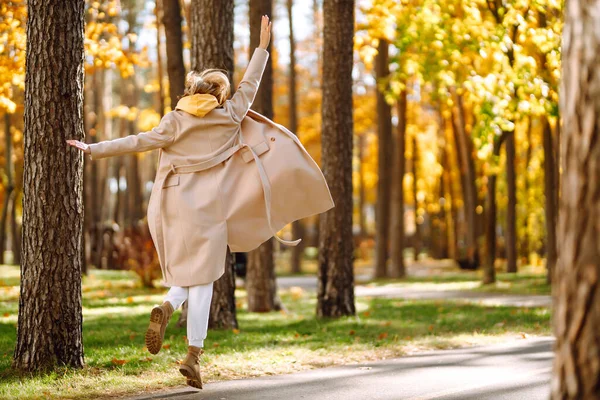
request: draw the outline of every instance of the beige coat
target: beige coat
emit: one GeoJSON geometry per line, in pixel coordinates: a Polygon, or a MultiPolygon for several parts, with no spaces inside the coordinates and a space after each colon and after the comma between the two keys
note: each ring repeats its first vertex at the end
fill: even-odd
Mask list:
{"type": "MultiPolygon", "coordinates": [[[[147,211],[150,232],[158,254],[165,284],[169,286],[192,286],[213,282],[223,275],[227,244],[233,252],[251,251],[273,236],[287,224],[296,220],[323,212],[333,207],[333,202],[326,182],[320,170],[296,137],[284,127],[249,109],[253,100],[268,58],[268,51],[256,49],[247,70],[234,95],[221,107],[207,109],[206,95],[197,95],[180,102],[176,110],[165,115],[158,126],[151,131],[90,145],[92,159],[160,148],[158,168],[147,211]]],[[[275,237],[285,244],[294,245],[299,241],[288,242],[275,237]]]]}

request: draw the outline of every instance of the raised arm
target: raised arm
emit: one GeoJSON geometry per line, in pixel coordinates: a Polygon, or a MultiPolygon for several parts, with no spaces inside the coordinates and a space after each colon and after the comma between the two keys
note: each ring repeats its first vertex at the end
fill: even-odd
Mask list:
{"type": "Polygon", "coordinates": [[[71,140],[66,141],[72,146],[78,148],[90,155],[90,159],[94,160],[109,157],[136,152],[142,152],[164,147],[172,143],[175,137],[176,129],[176,121],[172,113],[167,113],[161,120],[158,126],[149,131],[112,140],[107,140],[91,144],[87,144],[71,140]]]}
{"type": "Polygon", "coordinates": [[[243,77],[238,86],[236,91],[232,97],[227,103],[234,119],[239,123],[245,117],[253,102],[269,57],[267,49],[270,41],[270,35],[271,23],[267,16],[262,16],[261,27],[260,44],[255,50],[243,77]]]}

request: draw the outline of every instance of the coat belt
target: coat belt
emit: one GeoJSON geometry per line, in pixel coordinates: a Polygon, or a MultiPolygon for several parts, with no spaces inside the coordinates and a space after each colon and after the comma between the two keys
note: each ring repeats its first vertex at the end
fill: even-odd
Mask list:
{"type": "Polygon", "coordinates": [[[259,157],[250,145],[241,142],[241,132],[240,135],[240,142],[212,158],[199,163],[175,166],[171,163],[170,168],[163,178],[157,182],[160,192],[159,205],[155,220],[157,239],[158,252],[160,259],[161,267],[166,270],[166,265],[164,257],[164,238],[162,226],[162,200],[163,186],[168,177],[172,174],[194,173],[203,171],[211,168],[227,160],[237,152],[243,148],[247,148],[251,153],[257,167],[259,174],[263,191],[267,221],[270,229],[274,236],[280,243],[290,246],[296,246],[301,242],[301,238],[290,242],[277,236],[277,231],[272,227],[271,208],[271,185],[262,162],[259,157]]]}

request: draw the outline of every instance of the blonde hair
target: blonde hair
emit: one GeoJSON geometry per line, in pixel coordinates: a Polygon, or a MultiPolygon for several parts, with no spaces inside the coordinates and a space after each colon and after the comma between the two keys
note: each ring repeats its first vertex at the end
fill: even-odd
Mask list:
{"type": "Polygon", "coordinates": [[[230,88],[230,83],[226,71],[218,69],[208,69],[201,72],[192,71],[187,74],[184,93],[184,96],[189,96],[200,93],[201,94],[209,94],[215,96],[221,106],[229,96],[230,88]]]}

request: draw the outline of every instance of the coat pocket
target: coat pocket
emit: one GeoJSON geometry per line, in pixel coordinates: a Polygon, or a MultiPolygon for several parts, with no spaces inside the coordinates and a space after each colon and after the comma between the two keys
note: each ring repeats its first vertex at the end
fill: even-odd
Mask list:
{"type": "Polygon", "coordinates": [[[163,185],[163,188],[173,186],[179,185],[180,177],[179,175],[170,175],[165,181],[163,185]]]}

